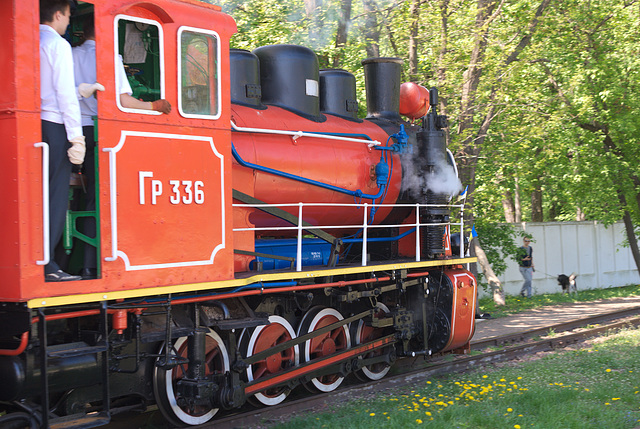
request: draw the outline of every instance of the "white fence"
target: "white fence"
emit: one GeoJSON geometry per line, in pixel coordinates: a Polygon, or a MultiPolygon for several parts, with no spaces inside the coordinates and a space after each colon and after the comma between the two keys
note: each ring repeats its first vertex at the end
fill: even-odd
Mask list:
{"type": "MultiPolygon", "coordinates": [[[[560,292],[561,289],[556,279],[559,274],[569,275],[573,272],[578,273],[577,282],[578,290],[614,287],[640,283],[640,277],[629,248],[621,246],[626,237],[624,226],[621,222],[607,227],[597,222],[579,222],[523,223],[514,227],[520,230],[524,230],[533,237],[533,259],[536,270],[533,274],[533,294],[560,292]]],[[[506,294],[513,295],[519,294],[523,281],[516,262],[509,260],[506,272],[499,277],[503,285],[506,294]]],[[[517,244],[522,245],[521,238],[517,244]]]]}

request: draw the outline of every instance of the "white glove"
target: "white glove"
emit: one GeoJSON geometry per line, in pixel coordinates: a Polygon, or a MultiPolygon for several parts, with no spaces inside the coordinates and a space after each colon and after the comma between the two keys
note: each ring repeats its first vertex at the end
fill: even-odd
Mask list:
{"type": "Polygon", "coordinates": [[[85,137],[81,135],[74,138],[70,140],[72,147],[68,149],[67,153],[70,161],[72,164],[79,165],[83,164],[86,150],[85,141],[85,137]]]}
{"type": "Polygon", "coordinates": [[[82,83],[78,84],[77,91],[78,95],[84,98],[88,98],[92,96],[96,91],[105,91],[104,86],[97,82],[92,84],[82,83]]]}

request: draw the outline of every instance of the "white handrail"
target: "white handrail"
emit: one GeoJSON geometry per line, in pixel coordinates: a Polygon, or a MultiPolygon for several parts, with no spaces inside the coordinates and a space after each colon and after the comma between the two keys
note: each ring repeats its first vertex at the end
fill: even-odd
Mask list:
{"type": "Polygon", "coordinates": [[[301,137],[305,137],[318,138],[351,142],[363,143],[368,145],[369,147],[376,146],[380,146],[382,143],[376,140],[370,140],[344,137],[320,133],[311,133],[300,131],[290,131],[271,129],[254,128],[237,126],[232,120],[231,124],[233,131],[267,134],[287,135],[293,137],[294,141],[301,137]]]}
{"type": "Polygon", "coordinates": [[[49,145],[44,142],[39,142],[34,144],[35,147],[42,148],[42,191],[43,221],[43,259],[36,261],[36,265],[47,265],[50,261],[50,218],[49,195],[49,145]]]}
{"type": "Polygon", "coordinates": [[[108,153],[109,157],[110,190],[110,206],[111,228],[111,256],[106,256],[104,261],[112,262],[117,260],[117,192],[116,169],[116,156],[117,148],[103,148],[103,151],[108,153]]]}
{"type": "Polygon", "coordinates": [[[416,262],[420,262],[420,253],[421,248],[420,243],[420,225],[419,204],[416,204],[416,222],[415,226],[416,230],[416,262]]]}
{"type": "Polygon", "coordinates": [[[299,203],[298,218],[298,223],[297,230],[298,228],[297,245],[297,256],[296,271],[302,271],[302,235],[303,227],[302,229],[303,209],[303,203],[299,203]]]}
{"type": "MultiPolygon", "coordinates": [[[[463,239],[463,229],[464,225],[462,217],[459,223],[448,222],[432,223],[420,223],[420,208],[427,207],[447,207],[464,209],[464,204],[455,204],[451,205],[445,204],[376,204],[375,207],[411,207],[416,209],[416,223],[402,224],[370,224],[368,220],[371,204],[367,203],[279,203],[271,204],[264,203],[256,204],[233,204],[233,207],[253,208],[276,207],[298,207],[298,223],[293,226],[273,226],[233,228],[233,232],[258,231],[297,231],[296,271],[302,271],[302,241],[303,231],[342,229],[349,229],[362,228],[362,266],[367,266],[368,238],[368,231],[372,228],[398,228],[415,227],[416,241],[416,262],[421,262],[421,227],[448,226],[449,234],[452,226],[459,226],[461,239],[463,239]],[[332,225],[305,225],[303,221],[303,209],[305,207],[354,207],[363,208],[363,220],[362,224],[332,225]]],[[[464,259],[464,246],[462,243],[459,257],[464,259]]]]}
{"type": "Polygon", "coordinates": [[[363,236],[362,240],[363,244],[362,249],[362,266],[367,266],[367,256],[368,248],[367,250],[368,228],[368,204],[364,202],[363,227],[363,236]]]}

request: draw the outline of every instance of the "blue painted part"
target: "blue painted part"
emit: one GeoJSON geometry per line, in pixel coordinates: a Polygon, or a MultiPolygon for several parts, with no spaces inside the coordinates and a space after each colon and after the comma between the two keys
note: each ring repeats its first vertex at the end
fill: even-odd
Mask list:
{"type": "Polygon", "coordinates": [[[363,193],[361,190],[353,191],[320,182],[299,176],[251,163],[244,161],[237,152],[232,142],[232,153],[237,162],[242,166],[294,180],[311,185],[320,187],[359,198],[364,198],[374,200],[381,197],[384,193],[385,186],[380,187],[378,194],[373,195],[363,193]]]}
{"type": "MultiPolygon", "coordinates": [[[[328,264],[332,245],[321,239],[302,239],[302,266],[325,266],[328,264]]],[[[255,252],[285,257],[297,258],[297,239],[261,239],[256,241],[255,246],[255,252]]],[[[250,268],[255,270],[255,263],[258,261],[263,263],[263,270],[285,269],[290,267],[290,261],[270,258],[256,257],[256,259],[250,263],[250,268]]]]}
{"type": "Polygon", "coordinates": [[[276,287],[295,286],[298,284],[294,281],[288,281],[290,282],[285,282],[261,283],[241,286],[232,290],[232,293],[237,292],[245,290],[263,288],[267,289],[276,287]]]}
{"type": "MultiPolygon", "coordinates": [[[[368,238],[366,242],[380,242],[395,241],[405,237],[406,236],[415,232],[415,227],[397,236],[393,237],[380,237],[368,238]]],[[[361,243],[363,238],[352,238],[350,239],[342,239],[342,243],[361,243]]]]}
{"type": "Polygon", "coordinates": [[[404,124],[401,124],[398,133],[390,135],[386,146],[383,147],[379,146],[376,147],[376,150],[385,151],[389,151],[399,153],[403,152],[407,147],[408,140],[408,136],[404,129],[404,124]],[[397,143],[392,144],[394,145],[389,146],[389,141],[393,137],[397,143]]]}
{"type": "Polygon", "coordinates": [[[389,166],[385,161],[381,161],[375,166],[376,180],[376,184],[380,187],[386,186],[389,176],[390,171],[389,166]]]}

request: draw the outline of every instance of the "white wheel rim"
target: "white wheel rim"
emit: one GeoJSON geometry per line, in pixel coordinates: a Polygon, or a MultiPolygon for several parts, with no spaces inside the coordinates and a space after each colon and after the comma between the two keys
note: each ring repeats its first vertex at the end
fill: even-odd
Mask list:
{"type": "MultiPolygon", "coordinates": [[[[276,396],[268,396],[259,392],[254,394],[254,398],[264,405],[271,406],[279,404],[286,399],[288,395],[288,391],[286,391],[276,396]]],[[[293,340],[296,336],[294,329],[288,321],[282,317],[273,315],[275,316],[269,316],[269,322],[272,324],[278,324],[284,327],[293,340]]],[[[267,325],[261,325],[254,330],[250,337],[247,349],[247,358],[253,355],[253,350],[259,337],[259,335],[267,325]]],[[[296,367],[299,363],[299,349],[297,345],[294,348],[294,360],[296,367]]],[[[248,381],[254,381],[253,369],[251,365],[247,369],[247,375],[248,381]]]]}
{"type": "MultiPolygon", "coordinates": [[[[166,371],[165,386],[167,396],[171,409],[177,418],[183,422],[190,425],[199,425],[207,422],[218,412],[218,408],[212,409],[207,413],[200,416],[194,416],[187,413],[177,404],[176,397],[173,387],[173,368],[166,371]]],[[[206,335],[216,341],[223,359],[224,370],[225,372],[229,370],[229,360],[227,350],[218,334],[214,331],[209,331],[206,335]]],[[[187,337],[180,337],[174,344],[174,348],[177,350],[187,341],[187,337]]]]}
{"type": "MultiPolygon", "coordinates": [[[[382,379],[390,370],[390,366],[386,366],[382,371],[378,372],[374,372],[369,369],[366,366],[361,368],[362,373],[369,379],[373,381],[382,379]]],[[[362,344],[361,338],[362,336],[362,330],[364,329],[365,325],[363,320],[359,320],[357,328],[355,341],[357,345],[362,344]]],[[[389,310],[387,306],[381,303],[377,303],[376,308],[385,312],[385,313],[389,313],[389,310]]]]}
{"type": "MultiPolygon", "coordinates": [[[[324,308],[315,315],[310,323],[306,333],[313,332],[318,324],[324,317],[333,316],[340,320],[344,319],[340,312],[332,308],[324,308]]],[[[329,384],[322,383],[318,378],[313,378],[311,382],[315,388],[322,392],[330,392],[336,389],[343,381],[345,377],[338,377],[333,383],[329,384]]],[[[304,355],[305,361],[311,360],[311,340],[307,340],[304,345],[304,355]]],[[[347,344],[345,348],[349,348],[351,343],[349,330],[345,327],[343,329],[347,344]]],[[[307,317],[308,313],[304,317],[301,323],[301,327],[307,317]]],[[[311,309],[310,312],[315,310],[311,309]]]]}

